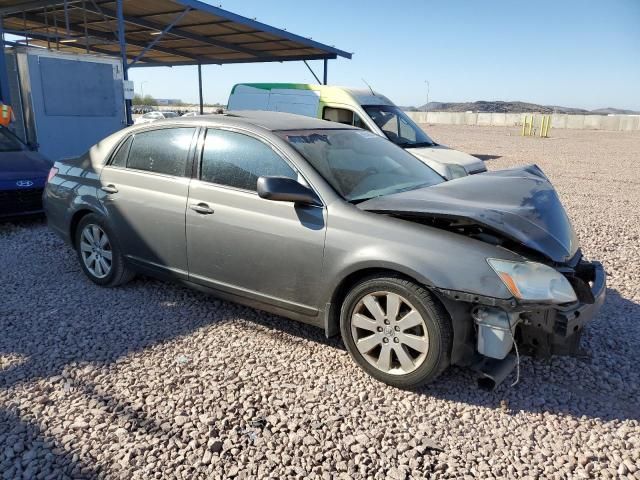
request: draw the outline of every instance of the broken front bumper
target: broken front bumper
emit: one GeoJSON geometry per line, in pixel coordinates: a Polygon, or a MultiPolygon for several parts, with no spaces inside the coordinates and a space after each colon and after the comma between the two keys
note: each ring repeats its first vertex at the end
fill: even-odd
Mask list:
{"type": "Polygon", "coordinates": [[[580,262],[580,276],[590,291],[581,292],[578,303],[565,308],[560,307],[532,312],[525,312],[521,315],[524,321],[519,325],[518,344],[524,352],[539,357],[548,357],[552,355],[581,355],[580,340],[583,329],[596,315],[604,302],[606,295],[606,274],[602,265],[598,262],[580,262]]]}

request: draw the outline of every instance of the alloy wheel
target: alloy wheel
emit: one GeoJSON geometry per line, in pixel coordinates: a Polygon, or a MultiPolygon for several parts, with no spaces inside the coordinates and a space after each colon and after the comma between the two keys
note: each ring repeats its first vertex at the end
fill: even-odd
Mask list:
{"type": "Polygon", "coordinates": [[[356,305],[351,316],[351,331],[356,348],[368,363],[384,373],[396,375],[403,375],[413,372],[425,361],[429,348],[429,338],[425,322],[422,316],[409,301],[400,295],[389,291],[369,293],[363,296],[356,305]]]}
{"type": "Polygon", "coordinates": [[[113,254],[110,242],[106,233],[99,225],[93,224],[88,224],[83,229],[80,242],[80,251],[85,266],[90,273],[97,278],[105,278],[111,272],[112,266],[113,254]]]}

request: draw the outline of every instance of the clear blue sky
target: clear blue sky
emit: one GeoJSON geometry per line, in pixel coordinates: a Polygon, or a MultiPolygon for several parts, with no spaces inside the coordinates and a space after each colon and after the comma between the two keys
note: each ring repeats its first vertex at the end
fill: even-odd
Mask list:
{"type": "MultiPolygon", "coordinates": [[[[614,107],[640,110],[640,0],[536,0],[532,1],[412,0],[325,0],[318,2],[295,0],[236,0],[223,2],[222,7],[232,11],[354,53],[353,60],[329,61],[329,83],[363,87],[362,78],[399,105],[420,105],[426,102],[426,79],[430,81],[430,101],[518,100],[544,104],[587,108],[614,107]]],[[[302,62],[204,66],[204,101],[225,103],[232,85],[239,82],[315,82],[302,62]]],[[[133,69],[131,75],[139,92],[142,81],[144,93],[160,98],[177,98],[195,102],[197,98],[197,76],[195,67],[133,69]]],[[[321,75],[321,62],[311,62],[317,72],[321,75]]]]}

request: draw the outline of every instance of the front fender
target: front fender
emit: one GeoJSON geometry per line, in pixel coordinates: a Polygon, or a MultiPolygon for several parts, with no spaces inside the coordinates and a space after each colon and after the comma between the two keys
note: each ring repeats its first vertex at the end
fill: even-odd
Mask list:
{"type": "Polygon", "coordinates": [[[500,299],[510,299],[512,295],[488,264],[486,258],[501,258],[517,261],[522,259],[519,255],[502,248],[451,232],[380,214],[359,211],[330,212],[329,217],[325,251],[325,265],[324,278],[332,280],[326,284],[323,298],[331,299],[337,286],[346,278],[358,271],[375,268],[395,271],[412,278],[420,284],[433,288],[465,292],[500,299]]]}

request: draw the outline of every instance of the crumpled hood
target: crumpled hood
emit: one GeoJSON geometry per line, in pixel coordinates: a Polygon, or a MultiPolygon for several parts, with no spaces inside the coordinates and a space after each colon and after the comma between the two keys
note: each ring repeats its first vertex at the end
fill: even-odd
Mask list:
{"type": "Polygon", "coordinates": [[[486,167],[483,161],[478,158],[468,154],[442,146],[436,146],[434,147],[407,148],[406,151],[423,160],[430,160],[446,164],[456,164],[464,167],[467,173],[478,172],[482,172],[486,171],[486,167]]]}
{"type": "Polygon", "coordinates": [[[574,256],[578,248],[578,241],[572,225],[551,183],[536,165],[497,171],[465,177],[433,186],[367,200],[357,205],[360,209],[373,212],[471,221],[476,224],[489,228],[542,254],[555,262],[566,262],[574,256]]]}
{"type": "Polygon", "coordinates": [[[53,163],[40,154],[32,151],[25,150],[14,152],[0,152],[0,190],[16,189],[16,181],[30,181],[34,183],[32,187],[39,187],[43,186],[53,163]]]}

